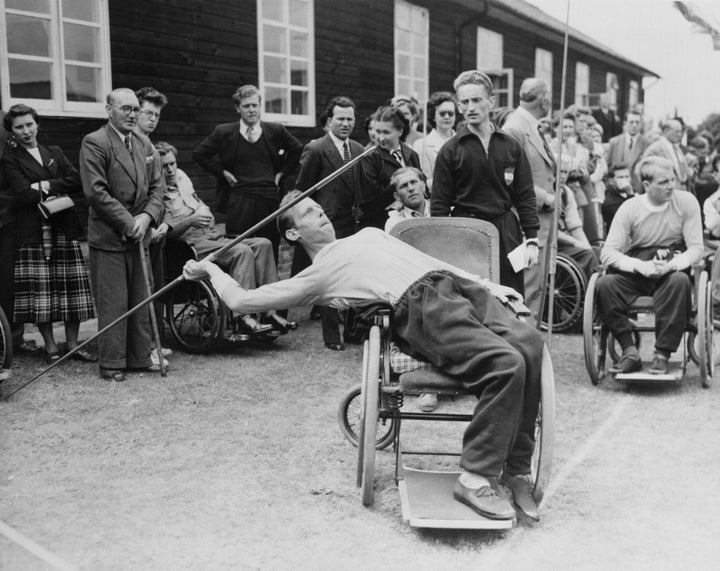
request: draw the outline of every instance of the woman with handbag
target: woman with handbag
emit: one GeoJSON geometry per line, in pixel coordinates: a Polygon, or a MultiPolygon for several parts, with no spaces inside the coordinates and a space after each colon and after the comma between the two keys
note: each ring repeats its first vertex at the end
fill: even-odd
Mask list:
{"type": "MultiPolygon", "coordinates": [[[[78,240],[83,232],[73,206],[72,197],[82,197],[82,188],[79,173],[58,147],[47,147],[37,144],[39,118],[37,112],[29,106],[18,104],[10,108],[3,119],[3,126],[12,135],[8,140],[9,148],[3,156],[0,166],[4,171],[10,188],[11,204],[16,220],[18,252],[14,275],[15,287],[14,321],[18,323],[36,323],[45,343],[45,358],[49,364],[60,358],[53,332],[52,322],[64,321],[67,351],[77,347],[80,322],[95,316],[87,272],[78,240]]],[[[98,358],[82,349],[73,355],[76,359],[93,362],[98,358]]]]}

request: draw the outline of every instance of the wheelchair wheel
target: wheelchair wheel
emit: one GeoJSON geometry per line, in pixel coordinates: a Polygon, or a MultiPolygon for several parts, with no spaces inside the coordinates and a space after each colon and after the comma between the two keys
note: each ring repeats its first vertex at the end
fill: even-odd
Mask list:
{"type": "Polygon", "coordinates": [[[204,281],[197,282],[183,282],[168,292],[166,304],[167,318],[172,335],[181,347],[189,353],[207,353],[215,346],[222,333],[225,321],[225,308],[210,285],[204,281]]]}
{"type": "Polygon", "coordinates": [[[583,333],[585,366],[593,385],[598,385],[606,375],[606,355],[608,344],[608,332],[601,321],[595,299],[596,295],[596,284],[600,274],[595,272],[590,278],[584,302],[583,333]]]}
{"type": "Polygon", "coordinates": [[[711,289],[707,272],[703,271],[699,277],[697,307],[697,322],[698,330],[697,337],[698,355],[701,383],[704,388],[708,388],[711,384],[714,371],[713,340],[713,307],[711,289]]]}
{"type": "Polygon", "coordinates": [[[541,378],[541,389],[540,408],[536,425],[536,443],[532,461],[532,471],[534,482],[533,496],[538,505],[541,503],[551,475],[555,434],[555,388],[554,373],[550,354],[546,346],[543,355],[541,378]]]}
{"type": "Polygon", "coordinates": [[[6,316],[1,307],[0,310],[0,369],[10,368],[13,358],[12,337],[12,333],[8,318],[6,316]]]}
{"type": "MultiPolygon", "coordinates": [[[[341,430],[349,442],[356,447],[358,446],[360,428],[359,424],[360,420],[360,413],[362,405],[362,394],[361,385],[356,385],[345,394],[338,408],[338,419],[341,430]]],[[[396,423],[394,418],[388,419],[379,419],[377,424],[376,435],[376,450],[382,450],[389,446],[394,440],[396,433],[396,423]]]]}
{"type": "Polygon", "coordinates": [[[363,404],[360,414],[360,436],[358,450],[358,469],[361,474],[360,486],[362,503],[367,507],[374,503],[375,448],[376,442],[376,427],[378,414],[379,400],[380,370],[380,351],[381,347],[380,328],[374,324],[370,330],[368,338],[365,342],[366,349],[363,369],[362,398],[363,404]]]}
{"type": "MultiPolygon", "coordinates": [[[[570,258],[559,254],[557,258],[553,302],[553,332],[569,332],[580,320],[583,314],[583,301],[586,289],[585,279],[581,271],[570,258]]],[[[546,293],[541,328],[547,331],[549,293],[546,293]]]]}

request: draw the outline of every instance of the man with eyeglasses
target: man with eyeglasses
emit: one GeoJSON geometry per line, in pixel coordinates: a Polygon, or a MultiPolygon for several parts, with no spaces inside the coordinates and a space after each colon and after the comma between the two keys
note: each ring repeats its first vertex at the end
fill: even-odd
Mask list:
{"type": "MultiPolygon", "coordinates": [[[[134,131],[141,111],[136,94],[128,88],[117,88],[106,97],[107,124],[83,139],[80,151],[79,164],[84,193],[89,205],[88,240],[91,281],[98,315],[98,327],[103,328],[146,297],[146,292],[138,243],[148,246],[151,238],[149,228],[156,225],[162,216],[163,184],[159,157],[148,138],[134,131]]],[[[153,366],[150,355],[151,345],[149,317],[147,311],[139,311],[117,325],[99,338],[98,347],[100,374],[104,380],[124,381],[124,370],[160,370],[153,366]]]]}
{"type": "Polygon", "coordinates": [[[459,127],[455,136],[442,147],[435,164],[431,202],[431,215],[475,218],[489,221],[498,229],[500,237],[500,282],[523,294],[524,288],[523,270],[515,271],[507,255],[526,241],[524,267],[535,265],[538,260],[538,233],[539,223],[533,181],[529,164],[520,144],[513,138],[499,130],[490,120],[490,111],[495,105],[492,80],[485,74],[474,69],[460,74],[453,83],[460,108],[466,123],[459,127]]]}

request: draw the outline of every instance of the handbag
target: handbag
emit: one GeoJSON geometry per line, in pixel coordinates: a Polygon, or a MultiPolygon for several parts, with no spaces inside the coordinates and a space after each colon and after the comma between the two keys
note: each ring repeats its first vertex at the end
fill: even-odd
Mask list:
{"type": "Polygon", "coordinates": [[[68,195],[55,195],[39,203],[38,208],[42,216],[46,220],[48,220],[56,214],[66,211],[74,207],[74,202],[68,195]]]}

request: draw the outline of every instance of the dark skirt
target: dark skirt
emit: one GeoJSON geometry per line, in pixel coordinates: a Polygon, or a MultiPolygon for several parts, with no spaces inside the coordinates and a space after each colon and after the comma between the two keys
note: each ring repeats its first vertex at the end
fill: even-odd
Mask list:
{"type": "Polygon", "coordinates": [[[42,244],[26,244],[20,248],[15,266],[14,280],[15,284],[14,321],[18,323],[39,323],[75,321],[84,321],[95,317],[92,295],[89,284],[88,275],[78,241],[68,239],[63,232],[58,231],[55,236],[50,260],[46,260],[42,244]]]}

